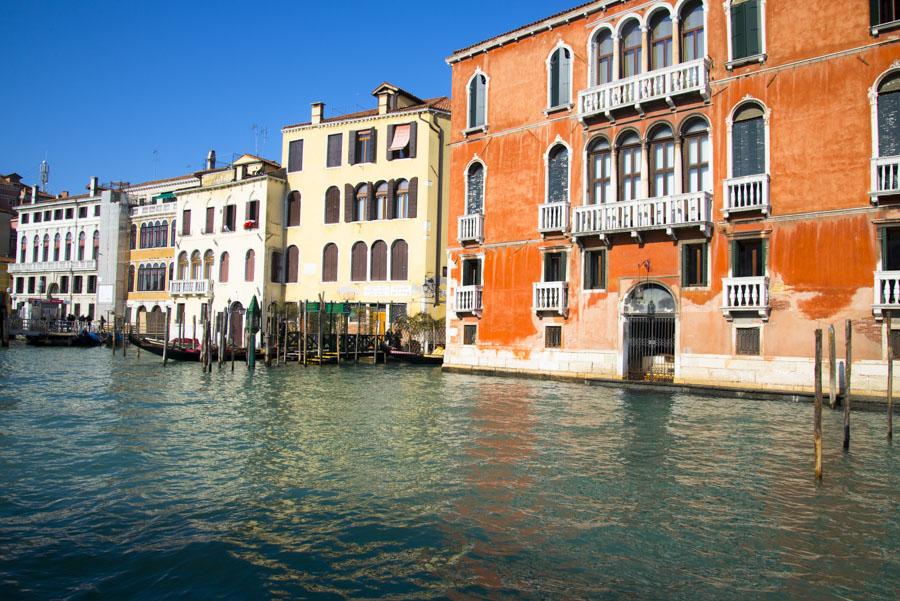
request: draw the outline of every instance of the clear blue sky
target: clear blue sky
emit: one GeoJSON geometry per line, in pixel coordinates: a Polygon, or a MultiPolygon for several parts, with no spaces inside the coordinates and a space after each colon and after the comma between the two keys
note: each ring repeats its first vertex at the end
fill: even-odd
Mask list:
{"type": "Polygon", "coordinates": [[[308,119],[310,102],[323,100],[328,115],[373,107],[372,89],[385,79],[422,97],[450,94],[450,70],[443,60],[454,50],[575,5],[579,0],[525,0],[515,3],[458,0],[452,4],[434,3],[311,2],[145,1],[32,1],[5,1],[0,16],[0,66],[5,77],[0,96],[0,173],[19,172],[29,184],[37,181],[40,161],[46,157],[50,164],[50,192],[81,192],[92,174],[104,182],[114,180],[136,182],[182,174],[201,168],[208,149],[214,148],[222,159],[256,149],[252,124],[268,128],[268,139],[259,143],[259,154],[280,160],[280,127],[308,119]]]}

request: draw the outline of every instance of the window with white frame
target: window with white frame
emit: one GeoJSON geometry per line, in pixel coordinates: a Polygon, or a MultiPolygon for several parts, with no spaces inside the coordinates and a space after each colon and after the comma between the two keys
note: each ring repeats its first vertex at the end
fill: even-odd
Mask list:
{"type": "Polygon", "coordinates": [[[725,5],[729,32],[729,63],[740,64],[761,59],[765,52],[764,25],[764,12],[765,0],[728,0],[725,5]]]}
{"type": "Polygon", "coordinates": [[[607,268],[606,264],[607,258],[607,253],[605,249],[590,249],[583,252],[583,290],[602,290],[606,289],[607,268]]]}
{"type": "Polygon", "coordinates": [[[707,122],[703,118],[695,117],[686,121],[681,130],[682,134],[683,188],[685,192],[712,191],[712,184],[710,172],[710,153],[709,130],[707,122]]]}
{"type": "Polygon", "coordinates": [[[681,58],[683,62],[703,58],[706,52],[705,47],[704,13],[702,0],[692,0],[684,4],[681,10],[681,42],[680,46],[681,58]]]}
{"type": "Polygon", "coordinates": [[[673,26],[671,17],[666,9],[655,11],[650,20],[649,31],[650,38],[649,42],[650,52],[650,69],[655,70],[673,65],[673,26]]]}
{"type": "Polygon", "coordinates": [[[484,166],[479,162],[473,162],[467,170],[466,179],[466,215],[479,214],[483,212],[484,202],[484,186],[485,182],[484,173],[484,166]]]}
{"type": "Polygon", "coordinates": [[[555,49],[551,54],[548,61],[548,76],[549,96],[548,98],[549,108],[554,108],[567,106],[571,101],[571,69],[572,57],[571,52],[568,48],[561,46],[555,49]]]}
{"type": "Polygon", "coordinates": [[[620,76],[624,78],[639,75],[642,71],[642,33],[640,25],[637,19],[632,19],[627,22],[621,32],[620,65],[620,76]]]}
{"type": "Polygon", "coordinates": [[[628,201],[637,199],[640,195],[641,183],[642,149],[640,139],[636,132],[630,131],[622,135],[619,140],[618,149],[619,200],[628,201]]]}
{"type": "Polygon", "coordinates": [[[877,92],[878,157],[900,157],[900,71],[896,71],[885,78],[879,86],[877,92]]]}
{"type": "Polygon", "coordinates": [[[650,137],[650,197],[662,197],[674,194],[675,177],[674,173],[675,163],[674,138],[672,130],[668,125],[658,125],[651,130],[650,137]]]}
{"type": "Polygon", "coordinates": [[[547,203],[559,203],[569,202],[569,194],[568,177],[569,161],[568,150],[563,144],[557,144],[549,151],[547,160],[548,170],[548,178],[547,203]]]}
{"type": "Polygon", "coordinates": [[[603,137],[599,137],[591,142],[588,148],[588,176],[589,194],[588,201],[592,204],[606,203],[613,201],[612,186],[612,159],[609,141],[603,137]]]}
{"type": "Polygon", "coordinates": [[[765,137],[764,109],[758,104],[754,102],[747,102],[739,107],[735,112],[732,129],[732,174],[734,178],[765,173],[766,142],[765,137]]]}
{"type": "Polygon", "coordinates": [[[484,127],[486,123],[487,83],[487,78],[483,73],[477,72],[471,79],[468,86],[469,103],[468,112],[468,129],[484,127]]]}
{"type": "Polygon", "coordinates": [[[597,31],[592,40],[594,62],[593,81],[593,85],[599,85],[611,82],[614,78],[614,46],[612,34],[610,30],[604,28],[597,31]]]}

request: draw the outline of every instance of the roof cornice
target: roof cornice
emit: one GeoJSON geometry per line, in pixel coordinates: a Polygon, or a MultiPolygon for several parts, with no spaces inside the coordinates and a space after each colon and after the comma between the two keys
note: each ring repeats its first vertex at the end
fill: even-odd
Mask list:
{"type": "Polygon", "coordinates": [[[319,128],[333,128],[355,123],[361,123],[379,120],[384,120],[396,117],[404,117],[417,114],[430,112],[451,115],[450,111],[431,107],[424,107],[405,111],[400,110],[383,114],[377,114],[360,117],[355,117],[344,120],[337,117],[332,120],[315,124],[311,123],[282,127],[282,133],[289,133],[314,129],[319,128]]]}

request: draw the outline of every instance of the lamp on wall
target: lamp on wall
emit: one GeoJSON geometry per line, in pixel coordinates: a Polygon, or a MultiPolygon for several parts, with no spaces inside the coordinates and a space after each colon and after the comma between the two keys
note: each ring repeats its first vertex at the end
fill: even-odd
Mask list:
{"type": "Polygon", "coordinates": [[[435,290],[436,284],[434,278],[429,276],[425,278],[423,285],[423,296],[428,299],[433,299],[435,295],[435,290]]]}
{"type": "Polygon", "coordinates": [[[643,290],[643,286],[641,281],[641,277],[640,273],[642,268],[646,270],[647,276],[646,281],[649,281],[649,276],[651,269],[651,263],[650,258],[638,263],[638,274],[639,284],[635,292],[634,298],[638,302],[642,302],[644,297],[643,290]]]}

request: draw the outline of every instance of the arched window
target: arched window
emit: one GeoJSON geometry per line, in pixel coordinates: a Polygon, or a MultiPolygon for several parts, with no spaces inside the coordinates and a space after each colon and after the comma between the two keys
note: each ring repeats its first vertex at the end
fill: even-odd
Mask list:
{"type": "Polygon", "coordinates": [[[410,215],[409,190],[409,182],[402,179],[396,182],[395,195],[394,201],[395,205],[393,213],[394,218],[408,218],[410,215]]]}
{"type": "Polygon", "coordinates": [[[20,262],[23,263],[27,262],[27,239],[23,236],[21,240],[20,249],[20,262]]]}
{"type": "Polygon", "coordinates": [[[686,121],[682,128],[682,155],[684,180],[683,187],[685,192],[712,191],[712,184],[710,174],[710,155],[709,130],[706,120],[696,117],[686,121]]]}
{"type": "Polygon", "coordinates": [[[250,282],[254,281],[255,277],[255,251],[251,249],[247,251],[245,258],[245,281],[250,282]]]}
{"type": "Polygon", "coordinates": [[[61,237],[59,233],[57,233],[54,238],[53,255],[53,261],[59,261],[60,259],[61,241],[61,237]]]}
{"type": "Polygon", "coordinates": [[[40,239],[38,235],[35,235],[33,239],[33,250],[32,254],[33,262],[40,262],[40,239]]]}
{"type": "Polygon", "coordinates": [[[174,278],[175,270],[175,266],[174,262],[170,262],[169,264],[168,281],[171,282],[174,278]]]}
{"type": "Polygon", "coordinates": [[[270,270],[270,282],[279,284],[282,283],[282,265],[283,261],[282,252],[273,249],[271,257],[270,270]]]}
{"type": "Polygon", "coordinates": [[[371,272],[370,279],[373,281],[387,281],[387,246],[384,241],[379,240],[374,242],[371,248],[371,272]]]}
{"type": "Polygon", "coordinates": [[[567,48],[563,47],[559,47],[551,53],[548,62],[548,76],[549,96],[548,100],[550,108],[568,105],[571,100],[571,51],[567,48]]]}
{"type": "Polygon", "coordinates": [[[72,236],[71,232],[66,234],[64,252],[64,260],[68,261],[71,260],[72,252],[72,236]]]}
{"type": "Polygon", "coordinates": [[[297,246],[291,245],[286,249],[285,258],[285,273],[286,283],[297,283],[299,279],[299,250],[297,246]]]}
{"type": "Polygon", "coordinates": [[[147,235],[147,225],[143,222],[140,227],[140,248],[148,248],[147,235]]]}
{"type": "Polygon", "coordinates": [[[333,243],[329,243],[323,248],[322,271],[322,282],[337,282],[338,266],[338,247],[333,243]]]}
{"type": "Polygon", "coordinates": [[[176,236],[176,221],[174,218],[173,220],[170,227],[170,246],[175,246],[176,236]]]}
{"type": "Polygon", "coordinates": [[[674,194],[674,172],[675,164],[674,141],[673,133],[670,127],[665,124],[652,129],[650,135],[650,197],[661,197],[674,194]]]}
{"type": "Polygon", "coordinates": [[[100,234],[99,230],[95,230],[93,235],[92,246],[92,259],[97,260],[99,256],[100,240],[100,234]]]}
{"type": "Polygon", "coordinates": [[[134,290],[135,269],[134,265],[129,265],[128,272],[127,292],[133,292],[134,290]]]}
{"type": "Polygon", "coordinates": [[[149,229],[151,241],[150,247],[155,248],[161,246],[160,241],[160,223],[161,222],[157,221],[151,225],[149,229]]]}
{"type": "Polygon", "coordinates": [[[651,18],[650,23],[650,69],[654,70],[666,67],[672,65],[673,35],[672,19],[667,10],[657,10],[651,18]]]}
{"type": "Polygon", "coordinates": [[[168,227],[169,225],[167,220],[163,220],[160,227],[160,247],[167,247],[168,233],[168,227]]]}
{"type": "Polygon", "coordinates": [[[137,240],[137,227],[134,223],[130,227],[130,238],[129,247],[132,251],[136,248],[137,240]]]}
{"type": "Polygon", "coordinates": [[[628,132],[619,139],[618,163],[619,181],[619,200],[626,201],[637,199],[640,193],[641,181],[641,140],[635,132],[628,132]]]}
{"type": "Polygon", "coordinates": [[[229,270],[229,252],[223,252],[220,257],[219,276],[219,282],[224,283],[228,282],[229,270]]]}
{"type": "Polygon", "coordinates": [[[353,216],[353,221],[364,221],[366,218],[366,208],[368,200],[368,184],[360,184],[357,189],[356,192],[353,216]]]}
{"type": "Polygon", "coordinates": [[[620,76],[624,78],[634,76],[640,74],[642,70],[642,40],[641,29],[639,23],[636,19],[631,19],[624,26],[621,33],[621,61],[620,76]]]}
{"type": "Polygon", "coordinates": [[[609,30],[604,28],[598,31],[593,38],[594,64],[593,84],[596,85],[604,84],[613,81],[614,47],[612,34],[609,30]]]}
{"type": "Polygon", "coordinates": [[[689,61],[705,57],[705,40],[703,7],[702,0],[691,0],[683,6],[681,13],[681,61],[689,61]]]}
{"type": "Polygon", "coordinates": [[[591,142],[588,152],[589,188],[589,199],[592,204],[612,202],[611,149],[607,139],[600,137],[591,142]]]}
{"type": "Polygon", "coordinates": [[[484,206],[484,188],[485,182],[484,173],[485,173],[483,164],[479,162],[475,162],[470,165],[466,175],[466,214],[482,214],[484,206]]]}
{"type": "Polygon", "coordinates": [[[191,253],[191,262],[190,280],[199,280],[201,276],[201,270],[202,266],[200,252],[196,250],[191,253]]]}
{"type": "Polygon", "coordinates": [[[468,86],[469,101],[468,114],[468,127],[471,128],[483,127],[486,123],[487,79],[485,75],[477,72],[471,79],[468,86]]]}
{"type": "Polygon", "coordinates": [[[142,291],[146,290],[146,284],[145,280],[146,272],[144,265],[140,265],[138,269],[138,276],[137,287],[138,291],[142,291]]]}
{"type": "Polygon", "coordinates": [[[325,196],[325,208],[324,223],[329,224],[339,223],[340,219],[340,190],[336,186],[332,186],[327,189],[325,196]]]}
{"type": "Polygon", "coordinates": [[[300,224],[301,206],[301,194],[297,191],[292,191],[289,195],[287,201],[287,223],[288,227],[299,226],[300,224]]]}
{"type": "Polygon", "coordinates": [[[365,281],[367,278],[367,265],[368,261],[367,252],[367,247],[365,243],[360,241],[355,243],[352,247],[351,254],[351,281],[365,281]]]}
{"type": "Polygon", "coordinates": [[[569,202],[569,172],[568,174],[569,162],[568,151],[566,147],[561,144],[558,144],[549,151],[547,160],[548,168],[547,202],[551,203],[558,202],[569,202]]]}
{"type": "Polygon", "coordinates": [[[45,234],[43,238],[42,253],[42,261],[48,263],[49,259],[50,239],[48,234],[45,234]]]}
{"type": "Polygon", "coordinates": [[[740,177],[765,173],[765,160],[766,148],[764,118],[763,108],[755,102],[748,102],[736,109],[732,130],[732,178],[740,177]]]}
{"type": "Polygon", "coordinates": [[[375,189],[375,203],[374,218],[377,220],[385,219],[387,216],[388,186],[387,182],[380,182],[375,189]]]}
{"type": "Polygon", "coordinates": [[[885,78],[878,88],[877,105],[878,141],[878,157],[893,157],[900,156],[900,70],[885,78]]]}
{"type": "Polygon", "coordinates": [[[84,260],[85,251],[86,235],[84,231],[79,233],[78,246],[77,260],[81,261],[84,260]]]}
{"type": "Polygon", "coordinates": [[[184,250],[179,254],[178,261],[178,279],[183,280],[187,279],[188,271],[188,261],[187,254],[184,250]]]}
{"type": "Polygon", "coordinates": [[[404,281],[408,279],[408,245],[404,240],[400,239],[393,242],[391,249],[391,280],[398,281],[404,281]]]}
{"type": "Polygon", "coordinates": [[[203,279],[208,280],[212,278],[214,261],[214,254],[212,250],[208,250],[204,253],[203,262],[203,279]]]}

